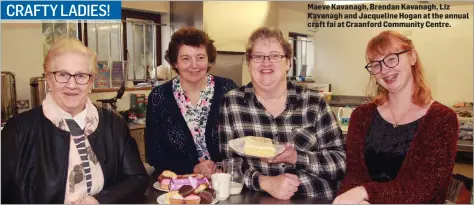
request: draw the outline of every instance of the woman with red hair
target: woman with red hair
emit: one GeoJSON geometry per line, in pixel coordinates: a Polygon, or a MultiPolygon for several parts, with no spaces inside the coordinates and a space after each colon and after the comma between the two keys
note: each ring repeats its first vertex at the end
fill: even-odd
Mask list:
{"type": "Polygon", "coordinates": [[[411,204],[428,203],[444,203],[454,164],[459,128],[457,117],[454,111],[438,102],[433,100],[429,89],[424,81],[422,73],[422,64],[411,40],[401,34],[391,31],[385,31],[370,39],[366,49],[366,59],[368,63],[365,67],[375,80],[378,94],[370,103],[362,105],[355,109],[351,116],[347,139],[347,172],[338,192],[338,196],[333,203],[337,204],[378,203],[407,203],[411,204]]]}

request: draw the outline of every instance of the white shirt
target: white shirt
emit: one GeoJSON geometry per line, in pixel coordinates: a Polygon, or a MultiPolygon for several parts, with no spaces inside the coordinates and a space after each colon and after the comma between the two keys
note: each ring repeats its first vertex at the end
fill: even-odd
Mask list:
{"type": "Polygon", "coordinates": [[[72,119],[78,124],[81,129],[84,129],[85,127],[85,119],[87,115],[87,109],[85,109],[79,113],[79,114],[74,117],[69,113],[60,108],[61,111],[64,119],[72,119]]]}

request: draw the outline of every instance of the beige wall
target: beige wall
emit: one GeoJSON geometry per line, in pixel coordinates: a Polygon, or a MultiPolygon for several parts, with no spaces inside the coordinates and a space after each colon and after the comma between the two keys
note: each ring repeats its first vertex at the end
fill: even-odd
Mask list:
{"type": "MultiPolygon", "coordinates": [[[[413,40],[425,69],[425,78],[432,91],[434,98],[444,104],[451,106],[458,101],[473,101],[473,63],[472,59],[473,53],[473,24],[472,20],[449,20],[454,26],[450,28],[410,28],[392,29],[403,33],[413,40]]],[[[313,38],[315,42],[315,80],[320,83],[332,83],[333,94],[340,95],[365,95],[369,77],[364,68],[365,63],[365,47],[369,39],[385,29],[381,28],[321,28],[315,34],[313,38]]],[[[472,4],[453,5],[450,12],[467,13],[471,16],[473,8],[472,4]]]]}
{"type": "Polygon", "coordinates": [[[215,40],[215,45],[219,51],[231,51],[244,52],[248,36],[257,28],[263,25],[271,24],[275,24],[274,17],[275,15],[270,13],[271,6],[272,2],[266,2],[262,1],[254,2],[246,1],[245,3],[236,1],[205,1],[203,7],[204,10],[203,15],[203,26],[205,31],[209,34],[211,38],[215,40]],[[273,17],[268,21],[268,16],[273,17]]]}
{"type": "Polygon", "coordinates": [[[318,3],[316,2],[277,2],[278,5],[276,7],[278,15],[278,27],[284,34],[288,35],[289,32],[293,32],[308,35],[310,36],[314,34],[314,32],[306,28],[307,10],[307,3],[318,3]]]}
{"type": "MultiPolygon", "coordinates": [[[[278,26],[286,35],[290,31],[311,35],[313,39],[315,50],[314,59],[315,63],[314,78],[318,83],[331,83],[335,95],[365,95],[367,84],[369,77],[365,70],[364,49],[369,39],[384,29],[376,28],[350,28],[337,29],[331,28],[322,28],[314,32],[307,29],[306,24],[307,2],[221,2],[205,1],[204,6],[204,28],[216,42],[218,50],[225,51],[243,51],[248,37],[253,30],[262,25],[278,26]]],[[[473,75],[472,20],[458,20],[451,22],[456,25],[452,28],[432,29],[398,29],[413,39],[424,64],[426,78],[433,91],[434,98],[445,104],[450,105],[457,101],[473,101],[473,75]]],[[[41,24],[10,24],[2,23],[2,59],[1,70],[15,72],[17,81],[18,100],[30,100],[29,78],[42,74],[42,45],[41,24]]],[[[153,2],[156,7],[150,6],[151,10],[155,12],[169,12],[169,2],[153,2]]],[[[469,12],[472,17],[472,4],[452,5],[452,12],[469,12]]],[[[115,92],[110,93],[93,93],[91,99],[101,99],[115,96],[115,92]]],[[[128,91],[119,103],[119,109],[128,109],[128,91]]],[[[243,85],[251,81],[245,64],[242,69],[243,85]]],[[[136,9],[147,7],[135,2],[128,2],[136,9]]],[[[137,91],[133,93],[147,93],[147,91],[137,91]]],[[[162,43],[167,45],[169,38],[162,43]]]]}
{"type": "Polygon", "coordinates": [[[122,1],[122,7],[146,11],[156,12],[161,13],[169,13],[170,11],[170,2],[168,1],[122,1]]]}

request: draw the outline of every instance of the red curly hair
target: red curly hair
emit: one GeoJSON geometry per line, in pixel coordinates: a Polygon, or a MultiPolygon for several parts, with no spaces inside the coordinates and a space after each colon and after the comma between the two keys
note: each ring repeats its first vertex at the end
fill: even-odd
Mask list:
{"type": "MultiPolygon", "coordinates": [[[[408,53],[415,52],[416,56],[416,63],[412,66],[411,70],[413,75],[414,81],[414,88],[411,99],[412,103],[413,103],[419,106],[424,106],[430,103],[432,99],[431,91],[425,82],[423,76],[423,68],[419,57],[417,53],[411,40],[399,33],[394,31],[384,31],[379,34],[371,39],[368,44],[366,48],[366,61],[369,62],[374,61],[377,56],[382,56],[387,55],[390,49],[405,50],[413,49],[408,53]]],[[[372,102],[378,105],[381,105],[388,101],[388,90],[381,86],[376,84],[377,95],[372,100],[372,102]]],[[[373,75],[369,83],[377,82],[376,81],[373,75]]]]}

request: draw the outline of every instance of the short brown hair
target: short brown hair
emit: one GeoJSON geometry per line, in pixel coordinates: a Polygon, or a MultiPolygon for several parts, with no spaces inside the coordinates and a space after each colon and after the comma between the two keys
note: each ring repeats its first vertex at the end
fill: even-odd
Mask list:
{"type": "Polygon", "coordinates": [[[248,42],[246,48],[246,58],[247,62],[249,62],[253,50],[253,46],[254,46],[256,40],[261,39],[267,39],[274,38],[279,42],[282,47],[287,59],[292,59],[293,52],[291,44],[286,40],[281,30],[277,29],[278,28],[264,27],[260,27],[251,34],[248,40],[248,42]]]}
{"type": "MultiPolygon", "coordinates": [[[[388,30],[380,33],[376,36],[371,39],[368,44],[366,48],[366,61],[369,62],[374,60],[378,56],[386,55],[388,51],[392,48],[402,50],[406,50],[413,49],[408,52],[415,52],[416,56],[416,62],[411,68],[412,73],[414,80],[414,89],[411,97],[411,101],[415,104],[419,106],[424,106],[430,103],[432,99],[432,96],[429,88],[425,82],[423,76],[423,67],[421,63],[420,58],[413,44],[412,40],[397,32],[388,30]]],[[[377,96],[371,101],[374,103],[380,105],[384,104],[388,99],[388,90],[381,86],[377,84],[377,96]]],[[[370,81],[375,81],[374,76],[372,76],[370,81]]]]}
{"type": "MultiPolygon", "coordinates": [[[[179,50],[182,45],[197,47],[205,46],[208,57],[209,64],[214,64],[216,59],[217,53],[216,47],[214,45],[214,40],[210,39],[207,33],[194,27],[184,27],[175,32],[172,36],[167,50],[165,56],[166,61],[169,63],[174,71],[179,74],[179,70],[173,66],[177,63],[177,61],[179,50]]],[[[207,72],[210,68],[209,65],[207,72]]]]}
{"type": "Polygon", "coordinates": [[[52,72],[54,67],[53,60],[56,57],[68,52],[76,52],[85,55],[89,58],[89,70],[94,77],[98,73],[97,63],[96,59],[97,57],[96,53],[89,48],[84,45],[80,40],[73,38],[62,38],[55,42],[50,49],[47,54],[44,60],[43,68],[45,73],[52,72]]]}

